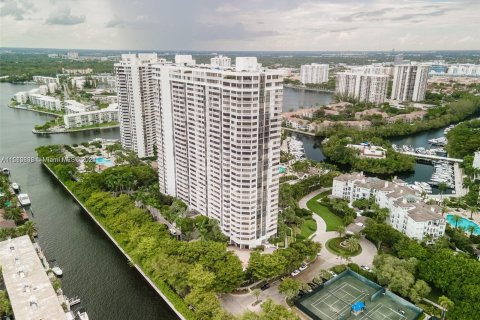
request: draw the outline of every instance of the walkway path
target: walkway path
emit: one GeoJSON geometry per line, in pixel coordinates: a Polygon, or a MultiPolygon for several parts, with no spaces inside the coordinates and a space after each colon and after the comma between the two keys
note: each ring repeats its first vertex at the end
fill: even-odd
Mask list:
{"type": "MultiPolygon", "coordinates": [[[[325,248],[325,245],[328,240],[332,238],[338,237],[338,233],[335,231],[326,232],[326,223],[318,214],[314,213],[312,216],[317,223],[317,231],[310,237],[313,241],[321,243],[322,247],[321,253],[317,260],[309,266],[310,267],[295,278],[305,282],[310,282],[318,274],[321,269],[327,269],[333,266],[346,263],[346,262],[336,255],[332,253],[325,248]]],[[[362,248],[362,252],[357,256],[351,258],[353,262],[359,265],[363,265],[372,266],[374,256],[377,254],[377,248],[369,241],[362,238],[360,244],[362,248]]],[[[307,202],[317,195],[325,191],[329,190],[329,188],[322,188],[307,195],[299,201],[299,207],[301,208],[308,209],[307,202]]]]}

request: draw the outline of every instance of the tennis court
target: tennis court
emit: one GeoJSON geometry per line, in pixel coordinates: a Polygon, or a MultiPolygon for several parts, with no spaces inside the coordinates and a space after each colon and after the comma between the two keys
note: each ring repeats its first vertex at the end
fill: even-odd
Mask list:
{"type": "Polygon", "coordinates": [[[390,292],[386,292],[381,286],[357,274],[350,270],[348,270],[329,281],[309,294],[299,299],[295,302],[296,306],[303,312],[311,318],[315,320],[344,320],[348,319],[369,320],[416,320],[422,312],[422,310],[403,299],[390,292]],[[363,306],[360,311],[352,310],[352,306],[358,302],[363,306]]]}

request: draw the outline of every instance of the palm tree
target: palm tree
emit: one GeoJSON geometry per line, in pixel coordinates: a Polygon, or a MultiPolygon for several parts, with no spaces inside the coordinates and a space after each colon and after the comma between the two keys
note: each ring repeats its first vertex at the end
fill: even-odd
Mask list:
{"type": "Polygon", "coordinates": [[[473,225],[471,225],[468,227],[468,231],[470,234],[470,236],[472,236],[476,229],[477,228],[473,225]]]}
{"type": "Polygon", "coordinates": [[[463,218],[457,214],[456,213],[453,217],[453,219],[455,222],[455,228],[457,228],[458,224],[458,222],[463,218]]]}
{"type": "Polygon", "coordinates": [[[479,208],[475,206],[471,206],[470,209],[470,220],[473,220],[473,214],[474,212],[478,212],[479,208]]]}
{"type": "Polygon", "coordinates": [[[336,231],[338,232],[339,236],[340,237],[342,238],[346,231],[346,230],[345,226],[341,225],[339,226],[338,226],[336,231]]]}
{"type": "Polygon", "coordinates": [[[444,217],[444,215],[447,211],[447,210],[446,206],[442,206],[441,211],[442,217],[444,217]]]}
{"type": "Polygon", "coordinates": [[[29,235],[29,236],[32,240],[33,238],[36,234],[38,232],[38,228],[36,227],[35,223],[31,221],[27,221],[21,226],[22,230],[25,234],[29,235]]]}
{"type": "Polygon", "coordinates": [[[445,319],[446,313],[446,312],[454,306],[454,304],[449,298],[445,296],[441,296],[438,300],[439,305],[443,308],[442,313],[442,319],[445,319]]]}
{"type": "Polygon", "coordinates": [[[261,295],[262,291],[259,289],[257,288],[253,290],[252,289],[251,293],[255,298],[257,303],[259,300],[259,296],[261,295]]]}
{"type": "Polygon", "coordinates": [[[448,185],[444,182],[440,182],[442,183],[439,183],[438,188],[440,192],[441,199],[443,202],[443,193],[448,189],[448,185]]]}
{"type": "Polygon", "coordinates": [[[5,218],[8,220],[20,221],[22,218],[21,212],[20,208],[8,208],[5,213],[5,218]]]}
{"type": "Polygon", "coordinates": [[[360,246],[359,241],[357,238],[353,237],[350,237],[345,241],[347,250],[352,253],[358,250],[360,246]]]}

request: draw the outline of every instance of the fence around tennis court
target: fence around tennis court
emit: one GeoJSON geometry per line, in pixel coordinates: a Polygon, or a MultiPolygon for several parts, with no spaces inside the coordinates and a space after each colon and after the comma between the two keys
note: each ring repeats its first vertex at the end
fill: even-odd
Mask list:
{"type": "Polygon", "coordinates": [[[415,320],[419,318],[423,311],[419,308],[408,301],[396,295],[374,282],[348,269],[316,288],[311,292],[295,301],[295,306],[305,314],[315,320],[345,320],[349,319],[368,320],[388,320],[392,319],[399,320],[415,320]],[[358,301],[363,301],[368,307],[359,315],[354,317],[351,313],[351,305],[358,301]]]}

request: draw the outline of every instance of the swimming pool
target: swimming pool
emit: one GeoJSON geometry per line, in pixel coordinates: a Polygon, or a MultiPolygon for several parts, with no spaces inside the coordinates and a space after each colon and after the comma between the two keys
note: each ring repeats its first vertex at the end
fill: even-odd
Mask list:
{"type": "MultiPolygon", "coordinates": [[[[469,229],[472,225],[476,228],[473,232],[474,235],[480,235],[480,226],[474,222],[462,217],[458,222],[457,227],[461,228],[467,232],[469,235],[470,231],[469,229]]],[[[455,227],[456,223],[454,219],[454,215],[450,214],[446,216],[446,221],[453,227],[455,227]]]]}
{"type": "Polygon", "coordinates": [[[286,168],[282,166],[280,166],[279,169],[279,173],[285,173],[286,172],[286,168]]]}
{"type": "Polygon", "coordinates": [[[104,165],[109,167],[114,165],[113,164],[112,160],[108,159],[106,159],[103,157],[98,157],[95,159],[95,163],[98,165],[104,165]]]}

